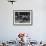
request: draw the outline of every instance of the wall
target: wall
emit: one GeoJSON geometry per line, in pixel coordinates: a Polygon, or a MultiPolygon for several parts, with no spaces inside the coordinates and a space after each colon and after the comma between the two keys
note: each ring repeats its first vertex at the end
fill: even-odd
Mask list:
{"type": "Polygon", "coordinates": [[[15,40],[15,38],[16,38],[18,33],[21,32],[25,32],[31,35],[30,37],[34,40],[41,41],[39,40],[44,40],[42,41],[46,40],[46,0],[17,0],[13,5],[9,2],[6,0],[0,0],[0,40],[12,40],[10,39],[15,40]],[[33,25],[31,26],[14,26],[13,23],[13,10],[24,10],[22,9],[29,10],[33,10],[33,25]]]}

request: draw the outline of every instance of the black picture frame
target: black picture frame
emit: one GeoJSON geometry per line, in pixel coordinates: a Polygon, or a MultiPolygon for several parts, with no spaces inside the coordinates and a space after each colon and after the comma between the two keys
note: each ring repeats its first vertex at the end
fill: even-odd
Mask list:
{"type": "Polygon", "coordinates": [[[33,23],[33,11],[31,10],[13,10],[13,25],[32,25],[33,23]]]}

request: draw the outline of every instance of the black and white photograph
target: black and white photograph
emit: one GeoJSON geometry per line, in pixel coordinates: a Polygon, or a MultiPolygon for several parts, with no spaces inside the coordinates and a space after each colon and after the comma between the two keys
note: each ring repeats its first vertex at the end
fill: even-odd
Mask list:
{"type": "Polygon", "coordinates": [[[13,16],[13,23],[16,24],[31,24],[31,22],[32,10],[14,10],[13,13],[14,11],[13,16]]]}

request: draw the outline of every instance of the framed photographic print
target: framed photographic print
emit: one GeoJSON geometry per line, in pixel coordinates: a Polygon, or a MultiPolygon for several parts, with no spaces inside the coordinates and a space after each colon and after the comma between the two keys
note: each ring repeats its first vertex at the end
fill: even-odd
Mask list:
{"type": "Polygon", "coordinates": [[[32,25],[32,10],[13,10],[13,24],[16,25],[32,25]]]}

